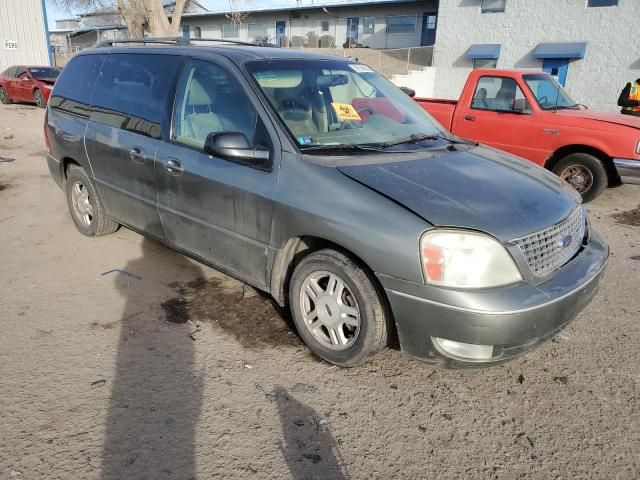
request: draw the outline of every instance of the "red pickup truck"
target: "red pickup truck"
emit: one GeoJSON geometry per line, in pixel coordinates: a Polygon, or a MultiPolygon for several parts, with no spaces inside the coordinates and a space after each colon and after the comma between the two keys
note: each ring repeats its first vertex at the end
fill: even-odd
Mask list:
{"type": "Polygon", "coordinates": [[[471,72],[459,100],[449,100],[414,98],[419,104],[455,135],[480,142],[525,158],[552,171],[568,182],[582,195],[585,202],[595,199],[606,187],[622,183],[640,183],[640,117],[592,111],[571,99],[553,77],[543,72],[528,70],[513,70],[479,69],[471,72]]]}

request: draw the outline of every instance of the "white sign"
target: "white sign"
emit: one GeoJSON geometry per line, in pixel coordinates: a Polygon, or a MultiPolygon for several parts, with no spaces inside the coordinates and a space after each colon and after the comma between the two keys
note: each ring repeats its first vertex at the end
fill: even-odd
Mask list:
{"type": "Polygon", "coordinates": [[[14,40],[5,40],[4,45],[5,50],[18,50],[18,41],[14,40]]]}

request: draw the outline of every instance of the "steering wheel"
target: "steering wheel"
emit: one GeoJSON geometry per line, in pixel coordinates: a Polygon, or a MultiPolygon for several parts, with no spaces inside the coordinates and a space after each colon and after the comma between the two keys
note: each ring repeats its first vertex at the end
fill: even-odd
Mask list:
{"type": "Polygon", "coordinates": [[[362,123],[352,120],[345,120],[340,126],[338,130],[353,129],[362,127],[362,123]]]}
{"type": "Polygon", "coordinates": [[[371,115],[375,114],[374,110],[369,106],[367,105],[365,105],[356,110],[356,112],[359,114],[363,112],[368,112],[370,116],[371,115]]]}

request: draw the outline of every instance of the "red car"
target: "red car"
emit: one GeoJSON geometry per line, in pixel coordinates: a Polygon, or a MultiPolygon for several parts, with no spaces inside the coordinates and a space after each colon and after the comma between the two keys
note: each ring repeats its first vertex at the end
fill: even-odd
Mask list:
{"type": "Polygon", "coordinates": [[[47,66],[13,66],[0,73],[0,102],[4,104],[15,102],[25,102],[36,103],[38,107],[45,108],[54,84],[61,71],[59,68],[47,66]]]}
{"type": "Polygon", "coordinates": [[[640,118],[626,115],[593,111],[572,100],[552,76],[540,71],[491,69],[471,71],[459,100],[426,99],[414,98],[418,103],[454,134],[464,138],[472,139],[530,160],[554,172],[574,187],[587,202],[598,196],[607,186],[621,183],[640,183],[640,118]]]}

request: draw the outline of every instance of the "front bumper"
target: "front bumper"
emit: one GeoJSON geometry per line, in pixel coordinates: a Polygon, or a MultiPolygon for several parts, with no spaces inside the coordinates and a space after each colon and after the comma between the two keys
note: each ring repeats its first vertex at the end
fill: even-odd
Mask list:
{"type": "Polygon", "coordinates": [[[423,360],[444,363],[450,366],[467,366],[500,362],[524,352],[553,336],[565,327],[595,296],[607,261],[609,250],[597,233],[591,230],[589,242],[578,255],[553,276],[539,284],[521,282],[513,286],[481,291],[456,291],[410,282],[379,274],[379,279],[386,291],[396,323],[401,347],[405,354],[423,360]],[[481,360],[466,360],[447,355],[432,342],[431,336],[469,344],[494,346],[491,359],[481,360]]]}
{"type": "Polygon", "coordinates": [[[613,161],[617,171],[623,183],[631,183],[640,184],[640,160],[635,160],[618,158],[614,158],[613,161]]]}

